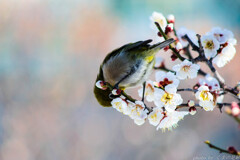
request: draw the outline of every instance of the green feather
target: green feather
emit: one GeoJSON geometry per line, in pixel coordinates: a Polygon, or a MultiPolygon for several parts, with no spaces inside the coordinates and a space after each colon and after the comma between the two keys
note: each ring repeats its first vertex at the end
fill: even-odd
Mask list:
{"type": "MultiPolygon", "coordinates": [[[[111,93],[110,89],[103,90],[98,88],[98,87],[95,86],[97,85],[94,85],[94,94],[96,98],[100,105],[102,105],[104,107],[111,107],[111,99],[109,98],[109,94],[111,93]]],[[[99,73],[96,80],[95,84],[96,84],[96,82],[100,80],[104,81],[103,73],[102,68],[102,66],[100,66],[99,73]]]]}

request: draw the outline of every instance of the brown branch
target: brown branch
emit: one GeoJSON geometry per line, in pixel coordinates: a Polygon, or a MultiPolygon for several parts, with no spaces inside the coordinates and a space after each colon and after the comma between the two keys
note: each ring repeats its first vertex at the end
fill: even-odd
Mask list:
{"type": "Polygon", "coordinates": [[[219,151],[221,153],[227,153],[228,154],[240,156],[240,152],[236,152],[235,154],[235,152],[231,153],[229,151],[216,146],[210,143],[210,141],[205,141],[204,143],[208,145],[209,147],[219,151]]]}

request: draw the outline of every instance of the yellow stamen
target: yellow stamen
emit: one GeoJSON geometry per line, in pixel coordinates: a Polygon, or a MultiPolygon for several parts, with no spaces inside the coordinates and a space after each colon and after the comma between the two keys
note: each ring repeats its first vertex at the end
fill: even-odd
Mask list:
{"type": "Polygon", "coordinates": [[[182,67],[182,69],[184,72],[188,72],[189,68],[190,70],[190,65],[186,65],[182,67]]]}
{"type": "Polygon", "coordinates": [[[214,44],[212,40],[209,41],[208,40],[205,46],[205,48],[209,49],[213,49],[214,48],[214,44]]]}
{"type": "Polygon", "coordinates": [[[208,91],[203,91],[200,93],[200,96],[205,102],[206,100],[209,101],[208,91]]]}
{"type": "Polygon", "coordinates": [[[166,92],[162,97],[161,100],[163,102],[166,104],[167,103],[171,104],[171,101],[173,97],[173,94],[170,94],[166,92]]]}

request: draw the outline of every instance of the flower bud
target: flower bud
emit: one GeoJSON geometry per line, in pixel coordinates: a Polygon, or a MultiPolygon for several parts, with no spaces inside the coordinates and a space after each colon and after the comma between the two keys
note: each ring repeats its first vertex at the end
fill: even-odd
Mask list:
{"type": "Polygon", "coordinates": [[[113,95],[120,95],[121,94],[121,90],[119,89],[113,89],[112,92],[113,95]]]}
{"type": "Polygon", "coordinates": [[[97,81],[95,85],[96,85],[96,87],[100,89],[105,90],[107,89],[107,87],[104,81],[100,80],[98,81],[97,81]]]}
{"type": "Polygon", "coordinates": [[[173,31],[173,23],[171,23],[167,25],[165,30],[165,34],[169,34],[168,33],[173,31]]]}
{"type": "Polygon", "coordinates": [[[167,19],[168,23],[174,23],[175,22],[175,18],[173,14],[171,14],[167,16],[167,19]]]}
{"type": "Polygon", "coordinates": [[[164,49],[164,51],[168,51],[169,50],[169,46],[166,46],[164,49]]]}
{"type": "Polygon", "coordinates": [[[171,57],[172,61],[175,61],[178,57],[174,54],[172,54],[171,57]]]}
{"type": "Polygon", "coordinates": [[[232,106],[231,104],[232,108],[231,107],[232,112],[233,117],[234,116],[238,116],[240,114],[240,110],[239,106],[236,102],[232,102],[232,106]]]}
{"type": "Polygon", "coordinates": [[[197,110],[195,107],[191,107],[189,108],[189,112],[191,115],[195,115],[197,110]]]}
{"type": "Polygon", "coordinates": [[[191,107],[193,107],[195,104],[193,100],[189,100],[188,102],[188,106],[191,107]]]}
{"type": "Polygon", "coordinates": [[[162,37],[162,34],[159,32],[156,34],[160,37],[162,37]]]}
{"type": "Polygon", "coordinates": [[[234,148],[236,147],[230,146],[228,148],[228,152],[232,154],[237,154],[238,153],[236,149],[234,148]]]}

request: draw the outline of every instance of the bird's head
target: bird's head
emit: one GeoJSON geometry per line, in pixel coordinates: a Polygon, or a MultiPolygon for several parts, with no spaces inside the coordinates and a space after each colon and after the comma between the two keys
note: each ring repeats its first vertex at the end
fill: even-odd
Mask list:
{"type": "MultiPolygon", "coordinates": [[[[111,107],[111,103],[112,99],[109,98],[110,93],[111,95],[111,91],[108,87],[106,90],[103,90],[99,88],[94,85],[94,94],[96,98],[100,105],[102,105],[104,107],[111,107]]],[[[103,73],[102,68],[101,66],[99,72],[99,73],[96,80],[95,84],[96,84],[96,82],[100,80],[104,81],[103,73]]]]}

